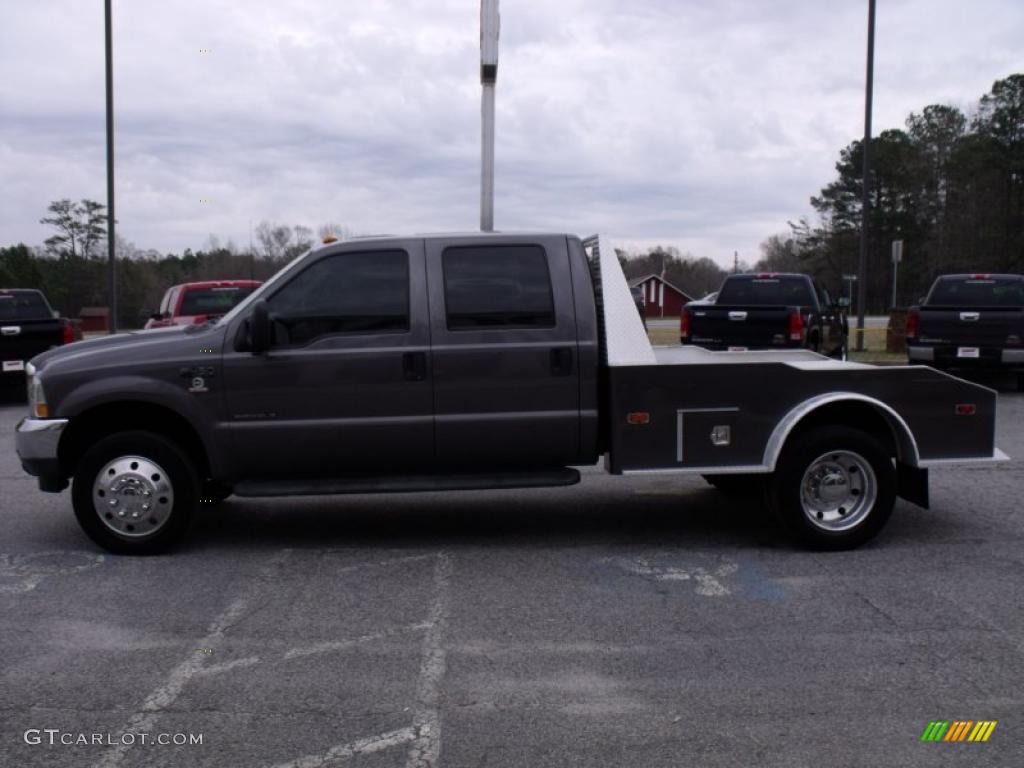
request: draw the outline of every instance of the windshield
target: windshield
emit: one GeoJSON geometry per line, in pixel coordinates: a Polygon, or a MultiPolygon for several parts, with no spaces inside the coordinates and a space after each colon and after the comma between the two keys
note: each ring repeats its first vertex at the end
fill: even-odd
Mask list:
{"type": "Polygon", "coordinates": [[[938,280],[934,286],[926,302],[926,306],[967,307],[1024,307],[1024,280],[1012,277],[945,277],[938,280]]]}
{"type": "Polygon", "coordinates": [[[267,295],[269,289],[274,288],[284,275],[291,271],[294,266],[307,256],[313,249],[309,249],[295,258],[283,267],[256,290],[252,292],[226,314],[217,321],[216,326],[224,326],[241,313],[254,301],[259,297],[267,295]]]}
{"type": "Polygon", "coordinates": [[[715,303],[721,305],[790,306],[814,306],[814,301],[807,278],[799,276],[780,276],[744,277],[729,278],[725,281],[715,303]]]}
{"type": "Polygon", "coordinates": [[[29,320],[52,319],[52,314],[50,308],[40,292],[28,290],[8,291],[0,290],[0,320],[29,320]]]}
{"type": "Polygon", "coordinates": [[[225,314],[255,290],[255,286],[226,286],[224,287],[192,288],[187,289],[183,298],[180,313],[184,316],[225,314]]]}

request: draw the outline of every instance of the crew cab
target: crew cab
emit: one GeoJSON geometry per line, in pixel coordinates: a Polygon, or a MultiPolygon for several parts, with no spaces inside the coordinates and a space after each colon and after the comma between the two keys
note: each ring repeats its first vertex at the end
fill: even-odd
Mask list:
{"type": "Polygon", "coordinates": [[[72,509],[85,532],[99,545],[117,553],[161,552],[181,539],[190,519],[227,494],[249,497],[570,485],[581,480],[577,468],[602,458],[611,475],[642,473],[739,477],[757,486],[800,543],[833,550],[856,546],[876,535],[890,516],[897,496],[928,506],[928,468],[955,462],[1005,459],[994,445],[996,394],[991,390],[921,366],[881,367],[836,361],[803,349],[734,353],[650,345],[613,248],[566,234],[475,234],[355,239],[314,248],[284,268],[234,309],[215,321],[159,331],[123,334],[41,354],[29,366],[29,415],[17,425],[16,445],[22,464],[44,491],[59,492],[71,484],[72,509]]]}
{"type": "Polygon", "coordinates": [[[942,369],[1003,368],[1017,373],[1018,388],[1024,391],[1024,275],[1006,274],[953,274],[938,277],[920,304],[909,309],[906,322],[906,339],[908,358],[911,363],[924,363],[942,369]]]}
{"type": "Polygon", "coordinates": [[[845,309],[839,302],[834,302],[826,289],[804,274],[778,273],[745,273],[726,276],[714,302],[691,302],[683,308],[680,320],[680,339],[682,344],[690,344],[712,350],[743,351],[757,349],[805,348],[845,360],[847,349],[847,321],[845,309]]]}
{"type": "Polygon", "coordinates": [[[220,316],[226,313],[261,285],[261,281],[240,279],[193,282],[173,286],[167,289],[161,301],[159,309],[150,316],[144,327],[148,329],[202,323],[220,316]]]}
{"type": "Polygon", "coordinates": [[[2,367],[0,374],[4,380],[24,377],[25,363],[43,351],[76,341],[72,323],[52,310],[47,300],[40,291],[31,289],[0,289],[0,360],[2,367]]]}

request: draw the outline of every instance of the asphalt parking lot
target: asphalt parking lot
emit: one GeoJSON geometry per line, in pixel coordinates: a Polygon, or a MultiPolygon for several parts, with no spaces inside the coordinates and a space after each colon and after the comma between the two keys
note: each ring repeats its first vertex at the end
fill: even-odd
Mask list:
{"type": "MultiPolygon", "coordinates": [[[[698,478],[612,478],[588,469],[581,485],[566,489],[230,501],[204,513],[182,550],[156,559],[117,557],[98,551],[77,528],[67,495],[41,494],[17,464],[11,434],[25,406],[8,399],[0,418],[0,766],[482,766],[1021,766],[1024,762],[1024,485],[1023,462],[933,472],[931,512],[902,503],[879,540],[853,553],[820,554],[794,551],[756,507],[721,495],[698,478]],[[994,720],[999,723],[986,743],[920,743],[923,730],[933,720],[994,720]],[[202,736],[202,745],[122,744],[121,734],[202,736]],[[83,734],[117,744],[60,744],[83,734]],[[25,743],[34,728],[41,744],[25,743]]],[[[1003,390],[998,443],[1011,456],[1024,457],[1024,395],[1003,390]]]]}

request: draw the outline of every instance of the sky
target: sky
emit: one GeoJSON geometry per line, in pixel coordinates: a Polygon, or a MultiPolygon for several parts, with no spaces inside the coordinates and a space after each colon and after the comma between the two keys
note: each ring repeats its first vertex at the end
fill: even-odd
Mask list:
{"type": "MultiPolygon", "coordinates": [[[[480,117],[479,2],[468,0],[113,0],[118,234],[140,248],[172,253],[205,246],[211,235],[245,249],[253,226],[264,220],[315,227],[332,221],[359,235],[479,229],[480,117]]],[[[505,0],[502,4],[497,106],[495,228],[501,230],[548,230],[609,235],[617,245],[640,249],[657,243],[730,266],[735,251],[747,263],[757,261],[760,243],[804,215],[816,220],[808,199],[834,178],[839,149],[863,135],[867,0],[505,0]]],[[[40,244],[51,232],[39,221],[54,198],[106,200],[103,4],[97,0],[0,1],[0,244],[40,244]]],[[[877,0],[874,131],[903,126],[907,114],[935,102],[970,110],[996,80],[1024,70],[1024,3],[1015,0],[877,0]]]]}

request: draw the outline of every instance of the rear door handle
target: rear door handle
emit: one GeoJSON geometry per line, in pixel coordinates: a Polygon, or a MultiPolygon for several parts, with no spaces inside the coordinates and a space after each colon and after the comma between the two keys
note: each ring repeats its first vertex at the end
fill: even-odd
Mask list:
{"type": "Polygon", "coordinates": [[[426,356],[425,352],[408,352],[403,354],[403,375],[406,380],[413,381],[423,381],[426,377],[426,356]]]}
{"type": "Polygon", "coordinates": [[[568,348],[555,348],[550,350],[550,366],[552,375],[559,376],[570,376],[573,372],[573,357],[572,350],[568,348]]]}
{"type": "Polygon", "coordinates": [[[960,319],[963,321],[977,321],[980,317],[980,312],[960,312],[960,319]]]}
{"type": "Polygon", "coordinates": [[[729,319],[735,321],[745,321],[747,317],[747,311],[730,311],[728,314],[729,319]]]}

